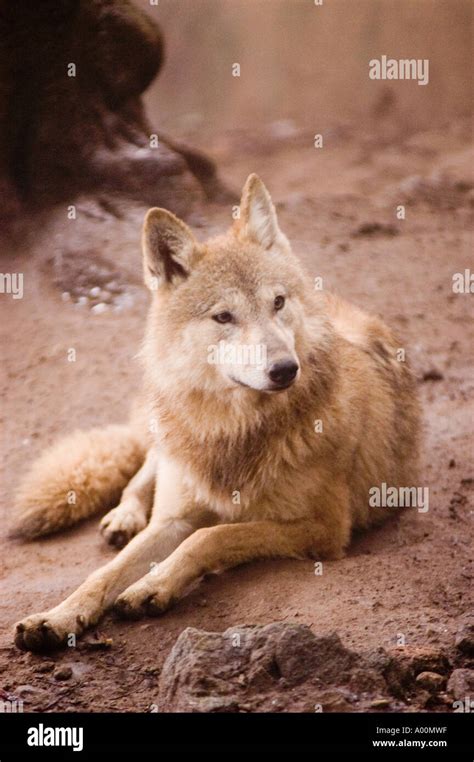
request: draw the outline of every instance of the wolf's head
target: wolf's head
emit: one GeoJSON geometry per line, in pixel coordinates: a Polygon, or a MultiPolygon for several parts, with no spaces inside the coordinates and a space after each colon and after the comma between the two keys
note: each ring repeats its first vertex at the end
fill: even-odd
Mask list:
{"type": "Polygon", "coordinates": [[[160,384],[185,385],[216,394],[224,390],[248,389],[268,393],[283,391],[298,382],[301,364],[300,351],[304,327],[305,280],[287,239],[279,228],[276,213],[268,191],[257,175],[251,174],[243,189],[239,217],[226,235],[211,240],[204,244],[198,243],[189,228],[167,210],[154,208],[146,214],[143,231],[144,273],[146,283],[154,295],[147,335],[147,357],[160,384]]]}

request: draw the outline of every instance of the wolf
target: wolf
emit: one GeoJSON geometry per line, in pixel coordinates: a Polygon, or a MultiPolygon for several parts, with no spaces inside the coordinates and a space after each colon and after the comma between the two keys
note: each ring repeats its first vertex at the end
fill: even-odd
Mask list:
{"type": "Polygon", "coordinates": [[[15,643],[22,649],[41,651],[57,648],[92,625],[111,607],[120,617],[133,619],[162,613],[204,576],[253,560],[274,557],[336,559],[343,555],[353,533],[385,521],[387,508],[369,506],[369,488],[384,482],[393,486],[416,485],[419,432],[419,410],[414,379],[406,362],[399,361],[399,343],[382,321],[318,289],[303,270],[279,224],[269,191],[255,173],[245,181],[237,219],[226,233],[201,244],[187,225],[165,209],[153,208],[146,214],[142,236],[144,278],[152,296],[141,355],[144,371],[144,390],[128,424],[74,433],[51,448],[32,467],[18,492],[13,534],[28,539],[54,532],[116,504],[102,519],[101,530],[108,543],[123,547],[111,561],[90,575],[77,590],[51,610],[29,616],[16,625],[15,643]],[[220,362],[209,362],[209,349],[223,343],[233,351],[218,354],[220,362]],[[239,353],[241,346],[264,346],[265,353],[239,353]]]}

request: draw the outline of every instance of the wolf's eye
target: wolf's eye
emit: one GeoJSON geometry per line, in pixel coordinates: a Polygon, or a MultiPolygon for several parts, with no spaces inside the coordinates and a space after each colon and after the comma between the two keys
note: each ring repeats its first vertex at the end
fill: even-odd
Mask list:
{"type": "Polygon", "coordinates": [[[227,311],[223,311],[225,312],[222,312],[212,316],[215,321],[219,323],[226,323],[231,322],[233,317],[231,313],[227,311]]]}
{"type": "Polygon", "coordinates": [[[285,303],[285,297],[281,295],[279,295],[275,297],[274,302],[274,307],[276,311],[280,310],[284,307],[285,303]]]}

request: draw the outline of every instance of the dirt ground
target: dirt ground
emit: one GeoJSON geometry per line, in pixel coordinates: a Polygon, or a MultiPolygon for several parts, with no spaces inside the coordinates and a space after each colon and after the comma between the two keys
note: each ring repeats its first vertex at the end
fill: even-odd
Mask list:
{"type": "MultiPolygon", "coordinates": [[[[6,532],[16,483],[33,458],[59,436],[74,429],[123,420],[140,380],[136,359],[148,300],[141,282],[139,227],[143,209],[131,209],[122,220],[81,204],[82,232],[60,212],[52,223],[34,220],[28,245],[5,253],[2,271],[24,272],[25,298],[2,303],[5,338],[1,381],[4,466],[1,552],[0,689],[23,699],[25,711],[147,711],[155,703],[160,669],[178,635],[187,625],[218,632],[235,625],[290,621],[308,624],[318,636],[336,631],[345,645],[361,650],[400,644],[451,646],[461,617],[472,608],[472,522],[474,478],[472,444],[474,385],[472,295],[452,293],[452,275],[473,266],[471,225],[474,200],[469,125],[458,122],[411,136],[362,135],[345,128],[326,136],[323,149],[315,149],[311,132],[277,124],[258,134],[228,134],[212,148],[224,179],[237,190],[251,171],[257,171],[267,184],[278,207],[281,225],[312,276],[322,275],[324,287],[381,316],[400,333],[401,343],[417,372],[424,411],[423,484],[430,489],[429,512],[422,514],[409,508],[398,520],[355,540],[344,560],[325,563],[322,576],[315,575],[313,561],[259,561],[212,577],[162,617],[133,623],[104,618],[98,635],[113,639],[111,649],[95,649],[92,635],[86,645],[45,657],[21,653],[11,645],[14,621],[58,603],[92,571],[115,554],[100,540],[97,518],[67,533],[30,544],[7,539],[6,532]],[[109,278],[118,282],[117,293],[128,295],[103,312],[74,304],[80,294],[109,278]],[[72,667],[72,677],[61,679],[61,666],[72,667]],[[406,206],[406,220],[396,218],[396,207],[406,206]],[[76,350],[76,362],[67,361],[70,348],[76,350]],[[93,269],[99,255],[104,271],[93,269]]],[[[231,219],[231,208],[197,204],[189,220],[201,238],[224,228],[231,219]]]]}

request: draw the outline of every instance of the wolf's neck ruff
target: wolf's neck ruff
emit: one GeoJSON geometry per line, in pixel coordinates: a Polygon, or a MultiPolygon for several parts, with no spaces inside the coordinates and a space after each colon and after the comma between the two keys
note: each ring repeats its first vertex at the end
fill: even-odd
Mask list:
{"type": "Polygon", "coordinates": [[[255,495],[264,484],[268,484],[268,468],[275,472],[275,478],[281,478],[283,469],[300,467],[303,451],[314,458],[315,446],[314,419],[323,419],[337,381],[337,371],[335,359],[335,341],[327,341],[324,347],[313,348],[303,359],[301,377],[295,386],[284,392],[274,395],[246,389],[228,389],[220,395],[191,388],[177,388],[173,392],[157,390],[152,384],[148,384],[148,395],[151,405],[153,419],[158,421],[158,447],[206,482],[209,490],[228,494],[239,485],[245,485],[247,493],[255,495]],[[270,444],[274,449],[274,456],[270,464],[266,456],[270,444]],[[295,431],[299,432],[297,454],[294,447],[295,431]]]}

